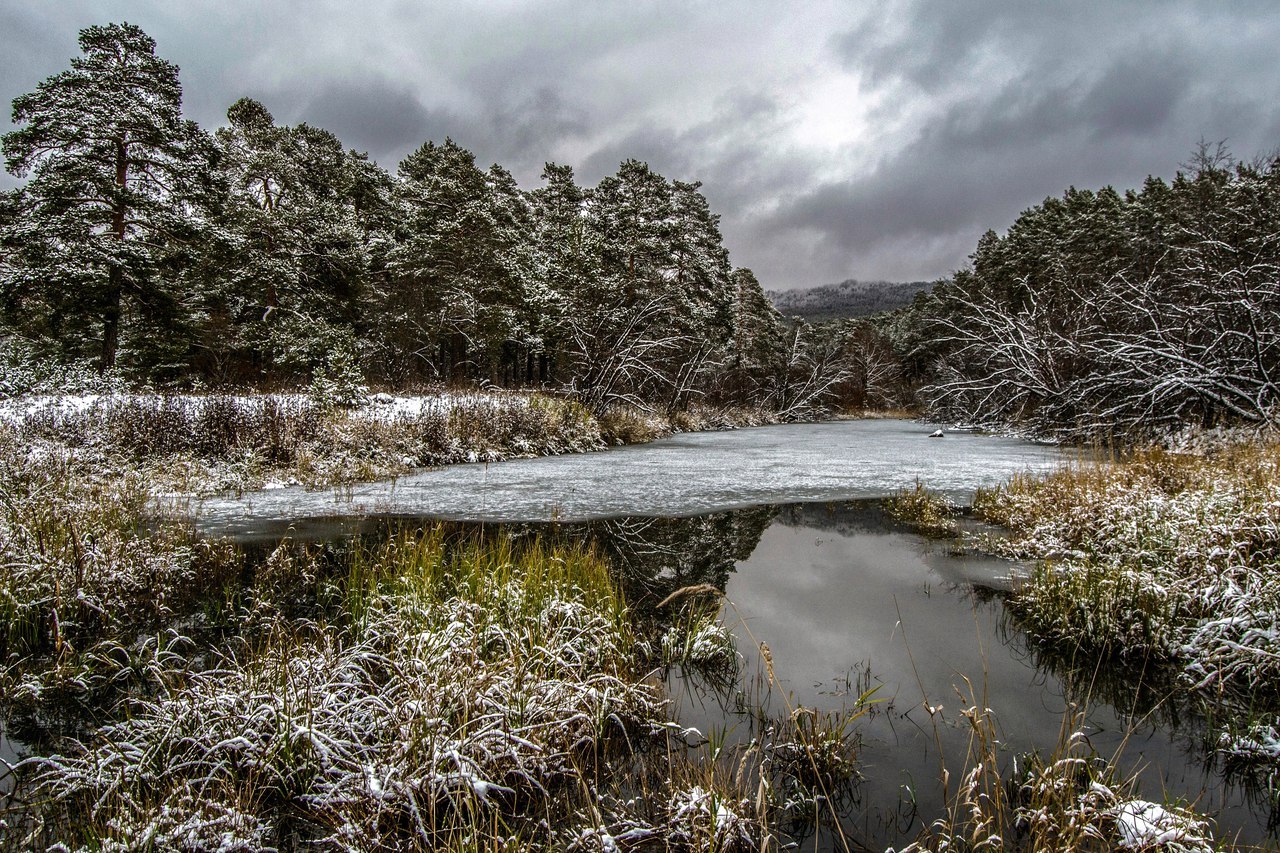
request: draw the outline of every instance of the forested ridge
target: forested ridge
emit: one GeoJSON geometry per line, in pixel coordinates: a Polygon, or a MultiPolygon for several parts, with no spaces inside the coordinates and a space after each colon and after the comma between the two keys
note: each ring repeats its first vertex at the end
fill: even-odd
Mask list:
{"type": "Polygon", "coordinates": [[[0,196],[0,313],[8,362],[76,364],[154,387],[289,387],[317,380],[398,388],[446,383],[534,386],[562,391],[597,412],[620,403],[672,414],[696,402],[761,407],[789,419],[849,408],[918,406],[937,418],[1081,438],[1146,436],[1188,423],[1270,422],[1275,406],[1280,296],[1275,157],[1236,163],[1219,147],[1203,146],[1171,182],[1152,177],[1140,190],[1070,190],[1024,212],[1003,235],[984,234],[967,267],[888,314],[815,323],[781,316],[749,269],[734,268],[700,184],[666,178],[633,159],[592,187],[579,184],[571,167],[548,162],[535,189],[522,188],[500,164],[485,168],[453,140],[427,141],[390,172],[319,127],[279,125],[265,105],[245,97],[230,106],[225,125],[210,132],[183,118],[177,67],[156,55],[156,43],[135,25],[114,24],[81,31],[81,57],[13,102],[15,129],[2,138],[7,169],[27,183],[0,196]]]}
{"type": "Polygon", "coordinates": [[[900,308],[911,303],[916,294],[929,288],[933,282],[919,281],[901,282],[848,279],[839,283],[808,288],[765,292],[771,302],[785,317],[800,317],[811,322],[818,322],[872,316],[900,308]]]}

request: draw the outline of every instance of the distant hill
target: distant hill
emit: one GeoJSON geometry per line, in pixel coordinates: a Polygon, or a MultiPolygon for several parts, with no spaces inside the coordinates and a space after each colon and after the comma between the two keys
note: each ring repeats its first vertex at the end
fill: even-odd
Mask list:
{"type": "Polygon", "coordinates": [[[895,309],[911,303],[917,293],[931,288],[933,283],[921,281],[910,282],[864,281],[850,279],[839,283],[811,288],[780,291],[767,291],[766,295],[777,309],[785,316],[798,316],[812,322],[867,316],[895,309]]]}

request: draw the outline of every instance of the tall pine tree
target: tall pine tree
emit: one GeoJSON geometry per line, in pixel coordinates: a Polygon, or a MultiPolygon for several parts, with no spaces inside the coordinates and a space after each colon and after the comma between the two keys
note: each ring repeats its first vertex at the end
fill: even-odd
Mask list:
{"type": "Polygon", "coordinates": [[[326,364],[336,347],[353,355],[354,342],[367,302],[379,223],[390,204],[390,177],[363,155],[345,150],[335,134],[308,125],[280,126],[262,103],[243,97],[228,109],[229,125],[216,131],[222,155],[221,170],[230,189],[227,220],[230,250],[210,312],[210,351],[223,347],[222,361],[249,360],[250,375],[297,376],[326,364]]]}
{"type": "Polygon", "coordinates": [[[14,221],[22,230],[23,262],[5,276],[6,301],[27,315],[28,325],[60,339],[67,354],[86,355],[95,350],[101,370],[114,368],[123,342],[143,341],[181,326],[185,301],[174,256],[192,243],[213,187],[210,166],[215,151],[207,134],[182,117],[178,66],[155,55],[155,42],[137,26],[125,23],[88,27],[78,35],[82,56],[71,59],[71,68],[49,78],[13,101],[13,122],[22,126],[2,137],[7,171],[19,177],[30,176],[21,197],[22,209],[14,221]]]}

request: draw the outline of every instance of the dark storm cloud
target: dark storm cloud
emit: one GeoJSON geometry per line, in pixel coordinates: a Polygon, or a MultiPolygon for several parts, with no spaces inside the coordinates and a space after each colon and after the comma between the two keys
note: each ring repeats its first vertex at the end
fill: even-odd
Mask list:
{"type": "MultiPolygon", "coordinates": [[[[1258,18],[1210,5],[1168,4],[1165,15],[1139,3],[1086,7],[1076,4],[1020,4],[1014,13],[1000,9],[984,14],[977,3],[898,7],[899,19],[866,24],[832,42],[844,65],[923,105],[918,130],[899,147],[886,151],[874,169],[817,183],[752,226],[758,243],[768,234],[791,234],[790,243],[812,250],[815,268],[874,277],[929,277],[960,265],[984,229],[1005,227],[1019,211],[1067,187],[1136,186],[1150,173],[1170,175],[1201,138],[1227,138],[1242,157],[1271,148],[1279,110],[1269,95],[1277,80],[1275,58],[1252,64],[1280,32],[1270,7],[1258,18]]],[[[893,100],[879,111],[886,120],[899,109],[893,100]]],[[[767,271],[779,270],[779,258],[764,256],[767,271]]],[[[775,236],[774,247],[788,244],[775,236]]]]}
{"type": "Polygon", "coordinates": [[[499,161],[532,187],[546,159],[574,165],[582,182],[592,184],[627,158],[643,159],[667,177],[702,181],[736,264],[752,266],[769,287],[802,286],[847,278],[930,278],[961,266],[984,229],[1004,229],[1018,212],[1067,187],[1138,186],[1148,173],[1170,174],[1200,139],[1225,139],[1241,157],[1273,149],[1280,140],[1280,109],[1273,101],[1280,75],[1280,6],[1263,1],[1132,0],[1128,2],[1018,3],[996,0],[947,3],[901,0],[858,4],[829,0],[783,8],[768,2],[583,4],[569,0],[471,2],[224,0],[216,4],[159,0],[0,0],[0,99],[7,101],[67,66],[79,27],[128,19],[156,38],[161,54],[182,66],[186,112],[209,129],[224,123],[226,107],[243,95],[260,99],[281,120],[322,126],[390,169],[424,141],[449,136],[472,150],[482,165],[499,161]]]}
{"type": "Polygon", "coordinates": [[[1188,94],[1192,80],[1192,62],[1184,57],[1171,55],[1155,56],[1145,55],[1117,62],[1094,85],[1083,101],[1077,120],[1090,127],[1094,137],[1107,138],[1114,136],[1159,132],[1172,116],[1182,99],[1188,94]]]}
{"type": "MultiPolygon", "coordinates": [[[[442,139],[459,123],[457,117],[445,111],[432,111],[423,105],[412,90],[403,85],[377,79],[327,81],[317,89],[285,90],[264,95],[261,99],[280,121],[291,123],[303,122],[332,131],[349,147],[375,153],[375,158],[394,152],[410,150],[430,138],[442,139]]],[[[385,166],[394,170],[396,162],[389,162],[385,166]]]]}
{"type": "Polygon", "coordinates": [[[478,136],[477,143],[489,142],[486,148],[493,148],[493,159],[528,173],[539,171],[560,140],[585,134],[590,126],[585,109],[567,99],[565,95],[551,86],[540,86],[533,90],[497,100],[473,132],[478,136]]]}

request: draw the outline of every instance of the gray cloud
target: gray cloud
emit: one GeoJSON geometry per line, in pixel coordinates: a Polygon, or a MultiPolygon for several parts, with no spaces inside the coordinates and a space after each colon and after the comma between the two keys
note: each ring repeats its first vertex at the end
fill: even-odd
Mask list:
{"type": "Polygon", "coordinates": [[[1107,139],[1115,135],[1135,135],[1158,132],[1174,114],[1181,101],[1188,93],[1192,80],[1191,62],[1179,57],[1146,55],[1117,62],[1097,81],[1083,102],[1077,119],[1090,128],[1096,138],[1107,139]]]}
{"type": "MultiPolygon", "coordinates": [[[[1266,93],[1275,78],[1275,59],[1254,66],[1249,59],[1280,32],[1274,11],[1254,5],[1249,27],[1218,7],[1183,3],[1162,16],[1139,4],[1111,4],[1084,11],[1078,5],[1025,4],[986,15],[972,3],[898,7],[908,21],[867,23],[832,41],[842,64],[919,105],[915,132],[870,170],[820,182],[752,225],[756,243],[772,249],[760,265],[778,277],[789,245],[809,252],[814,267],[834,278],[843,274],[891,278],[930,277],[961,265],[983,229],[1004,227],[1023,209],[1068,187],[1138,186],[1147,174],[1171,174],[1200,138],[1228,138],[1242,156],[1270,148],[1280,111],[1266,93]],[[1199,11],[1194,21],[1179,21],[1179,12],[1199,11]]],[[[901,107],[893,100],[879,111],[882,118],[901,117],[901,107]]]]}
{"type": "Polygon", "coordinates": [[[561,140],[583,136],[589,131],[590,125],[585,108],[570,101],[560,90],[549,85],[544,85],[518,95],[497,100],[490,111],[473,131],[477,144],[494,150],[494,158],[507,166],[525,173],[539,172],[548,158],[547,152],[553,151],[561,140]]]}
{"type": "Polygon", "coordinates": [[[355,8],[338,0],[225,0],[217,4],[173,3],[166,0],[65,0],[55,4],[0,0],[0,100],[6,101],[67,66],[79,27],[112,20],[136,22],[157,39],[161,55],[180,63],[188,115],[212,129],[225,121],[225,108],[242,95],[259,98],[284,122],[305,121],[328,129],[390,168],[425,140],[451,137],[475,151],[479,163],[501,162],[532,187],[546,159],[572,164],[584,182],[595,182],[628,156],[643,159],[668,177],[703,181],[736,264],[752,266],[768,287],[804,286],[847,278],[929,278],[962,266],[983,230],[1005,227],[1019,211],[1068,186],[1138,186],[1148,173],[1170,174],[1200,138],[1225,139],[1243,157],[1280,143],[1280,109],[1272,101],[1279,73],[1280,8],[1263,0],[1141,0],[1060,4],[975,0],[961,4],[900,0],[863,7],[827,0],[787,9],[758,0],[726,4],[584,4],[561,0],[525,3],[368,1],[355,8]]]}
{"type": "MultiPolygon", "coordinates": [[[[280,91],[262,98],[279,120],[289,123],[305,122],[332,131],[349,147],[375,153],[375,157],[385,157],[388,153],[412,150],[429,138],[442,138],[460,123],[458,117],[446,111],[428,110],[409,87],[379,79],[329,81],[317,90],[280,91]]],[[[396,162],[385,162],[393,170],[396,162]]]]}

